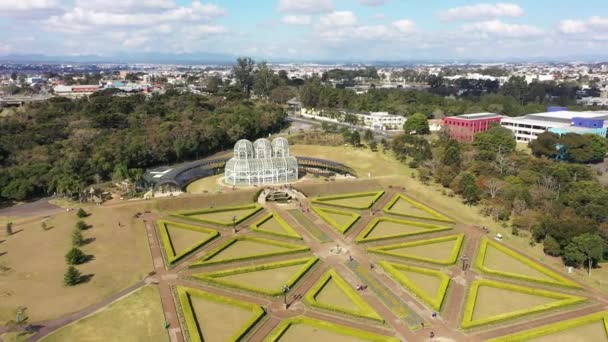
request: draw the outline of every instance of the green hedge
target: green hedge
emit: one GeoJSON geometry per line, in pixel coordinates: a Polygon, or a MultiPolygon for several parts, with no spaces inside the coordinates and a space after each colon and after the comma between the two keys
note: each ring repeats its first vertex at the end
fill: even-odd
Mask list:
{"type": "Polygon", "coordinates": [[[373,192],[369,192],[353,193],[339,195],[319,197],[313,198],[310,202],[332,206],[363,210],[364,209],[368,209],[372,206],[372,202],[376,202],[384,193],[383,189],[382,191],[373,192]],[[370,202],[368,206],[352,205],[336,204],[330,203],[326,203],[326,201],[354,198],[371,196],[373,195],[375,196],[370,202]]]}
{"type": "Polygon", "coordinates": [[[462,328],[470,328],[509,320],[530,314],[557,308],[561,308],[586,301],[587,299],[582,297],[550,291],[522,286],[496,281],[485,280],[475,280],[471,285],[465,306],[462,324],[462,328]],[[475,304],[478,292],[480,286],[488,286],[496,288],[508,290],[534,295],[538,295],[559,300],[545,304],[526,309],[518,310],[485,318],[473,320],[473,315],[475,308],[475,304]]]}
{"type": "Polygon", "coordinates": [[[380,261],[379,263],[384,269],[388,273],[397,281],[406,287],[424,302],[431,306],[434,310],[439,311],[441,310],[442,304],[450,282],[450,277],[442,272],[434,270],[417,267],[401,264],[393,263],[385,261],[380,261]],[[428,295],[427,291],[417,285],[400,272],[400,270],[405,270],[440,278],[441,283],[435,298],[428,295]]]}
{"type": "Polygon", "coordinates": [[[308,257],[292,260],[269,263],[252,266],[243,267],[231,269],[208,273],[194,274],[193,277],[199,279],[224,287],[235,288],[247,291],[273,296],[283,295],[282,288],[274,289],[261,288],[256,286],[258,284],[239,284],[223,280],[223,277],[236,274],[267,270],[291,266],[300,264],[303,265],[301,270],[296,273],[284,283],[290,288],[310,270],[315,265],[318,260],[316,257],[308,257]]]}
{"type": "Polygon", "coordinates": [[[209,252],[200,260],[189,265],[189,267],[193,267],[205,265],[228,263],[238,261],[252,260],[272,256],[295,254],[310,250],[308,247],[284,242],[248,236],[235,236],[226,241],[219,246],[209,252]],[[251,241],[288,248],[290,250],[275,252],[265,253],[242,257],[238,257],[229,259],[211,260],[214,256],[218,254],[238,241],[251,241]]]}
{"type": "Polygon", "coordinates": [[[406,196],[401,194],[396,194],[391,200],[382,210],[386,213],[401,216],[416,218],[421,219],[428,219],[445,222],[453,223],[454,221],[446,216],[432,209],[427,206],[412,199],[406,196]],[[400,199],[405,201],[417,208],[429,214],[431,216],[423,216],[412,214],[408,214],[392,211],[392,208],[395,204],[400,199]]]}
{"type": "Polygon", "coordinates": [[[263,308],[255,304],[221,296],[190,288],[178,286],[177,289],[180,305],[181,305],[188,332],[191,342],[202,342],[203,339],[199,331],[199,325],[193,311],[190,300],[190,296],[202,297],[208,300],[227,305],[237,306],[251,311],[252,317],[236,332],[230,337],[229,341],[237,341],[244,335],[264,316],[265,312],[263,308]]]}
{"type": "Polygon", "coordinates": [[[281,338],[292,325],[304,325],[315,328],[328,331],[339,334],[353,337],[355,339],[366,340],[372,342],[399,342],[399,339],[393,337],[385,336],[366,331],[315,319],[303,316],[296,316],[298,317],[289,318],[284,320],[266,337],[265,342],[273,342],[280,341],[281,338]]]}
{"type": "Polygon", "coordinates": [[[489,340],[489,342],[515,342],[528,341],[536,338],[561,332],[570,329],[575,328],[598,321],[602,321],[606,330],[606,335],[602,337],[597,336],[598,340],[606,340],[608,337],[608,311],[606,311],[597,313],[560,322],[547,325],[537,328],[510,335],[504,336],[489,340]]]}
{"type": "Polygon", "coordinates": [[[579,285],[556,273],[519,254],[504,246],[498,243],[485,238],[481,242],[475,264],[479,270],[487,274],[515,279],[528,281],[537,283],[555,285],[572,288],[580,288],[579,285]],[[555,280],[554,281],[527,276],[519,274],[495,270],[485,267],[484,263],[488,245],[493,247],[517,260],[538,271],[555,280]]]}
{"type": "Polygon", "coordinates": [[[355,291],[335,270],[331,269],[326,272],[306,294],[303,298],[306,304],[312,307],[328,310],[348,315],[384,322],[384,321],[371,307],[368,303],[364,301],[362,297],[358,295],[355,291]],[[345,308],[318,302],[316,298],[326,285],[332,280],[359,309],[360,310],[350,310],[345,308]]]}
{"type": "Polygon", "coordinates": [[[453,229],[450,227],[418,222],[408,221],[396,219],[385,217],[380,217],[378,218],[374,218],[362,232],[356,237],[355,242],[359,243],[364,242],[376,241],[401,237],[418,235],[448,230],[453,229]],[[367,237],[372,231],[380,222],[390,222],[407,225],[423,228],[421,230],[391,235],[375,237],[376,238],[369,238],[367,237]]]}
{"type": "Polygon", "coordinates": [[[273,236],[290,238],[295,239],[302,240],[302,238],[279,214],[272,212],[267,215],[257,222],[251,225],[250,227],[252,231],[273,236]],[[274,218],[283,229],[285,233],[279,233],[261,229],[262,225],[272,218],[274,218]]]}
{"type": "Polygon", "coordinates": [[[354,224],[361,216],[357,213],[334,209],[325,208],[321,208],[312,206],[313,211],[324,220],[333,228],[340,233],[345,234],[354,224]],[[341,225],[326,214],[326,212],[343,215],[348,215],[353,218],[345,224],[341,225]]]}
{"type": "Polygon", "coordinates": [[[198,248],[208,243],[214,239],[219,235],[217,231],[211,229],[198,227],[180,223],[162,220],[158,220],[157,223],[160,231],[161,237],[167,260],[171,264],[175,263],[198,248]],[[208,238],[195,243],[189,248],[177,254],[171,240],[167,226],[168,224],[183,229],[205,233],[209,234],[208,238]]]}
{"type": "Polygon", "coordinates": [[[199,223],[210,223],[223,226],[231,226],[234,224],[238,224],[242,222],[252,216],[264,208],[256,203],[252,204],[249,204],[237,206],[233,206],[213,208],[199,210],[187,211],[182,211],[170,214],[171,216],[179,218],[188,220],[199,223]],[[196,215],[202,215],[206,214],[230,211],[242,210],[243,209],[251,209],[252,211],[248,214],[242,217],[237,219],[235,222],[231,221],[219,221],[211,219],[205,218],[196,218],[191,216],[196,215]]]}
{"type": "Polygon", "coordinates": [[[443,237],[420,240],[376,247],[367,248],[367,251],[372,253],[399,258],[421,261],[442,265],[451,265],[456,263],[464,238],[464,234],[459,234],[457,235],[452,235],[443,237]],[[391,252],[391,250],[400,248],[417,246],[435,244],[451,240],[457,240],[453,248],[450,256],[447,260],[443,260],[423,257],[412,255],[403,255],[391,252]]]}

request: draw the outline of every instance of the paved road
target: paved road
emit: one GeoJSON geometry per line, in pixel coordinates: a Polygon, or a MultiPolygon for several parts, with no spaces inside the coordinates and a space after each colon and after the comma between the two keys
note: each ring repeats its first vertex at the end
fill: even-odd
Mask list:
{"type": "Polygon", "coordinates": [[[65,210],[48,202],[50,198],[45,198],[34,201],[3,208],[0,209],[0,216],[28,217],[50,215],[54,214],[65,210]]]}

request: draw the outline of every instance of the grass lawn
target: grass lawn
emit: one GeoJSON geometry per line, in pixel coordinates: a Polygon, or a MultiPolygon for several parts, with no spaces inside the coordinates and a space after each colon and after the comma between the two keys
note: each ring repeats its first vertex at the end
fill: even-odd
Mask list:
{"type": "Polygon", "coordinates": [[[530,308],[541,305],[557,301],[557,299],[548,297],[519,292],[498,288],[487,286],[480,286],[478,292],[473,313],[473,320],[483,319],[502,314],[530,308]]]}
{"type": "Polygon", "coordinates": [[[81,248],[86,254],[93,255],[95,259],[76,267],[85,275],[93,275],[89,282],[70,288],[63,286],[63,278],[66,268],[64,256],[71,247],[71,234],[78,219],[75,212],[62,212],[51,217],[46,223],[50,230],[44,231],[41,227],[41,218],[23,218],[13,221],[16,234],[8,237],[1,236],[0,252],[7,252],[0,257],[0,263],[11,269],[0,275],[0,323],[13,318],[14,310],[20,306],[27,306],[31,322],[53,319],[82,309],[98,302],[144,278],[153,269],[145,230],[142,220],[133,218],[134,214],[152,206],[152,202],[142,202],[120,206],[93,206],[85,208],[91,215],[83,220],[93,227],[83,232],[84,238],[95,239],[81,248]],[[117,226],[120,221],[123,227],[117,226]]]}
{"type": "Polygon", "coordinates": [[[433,244],[425,245],[410,246],[387,250],[392,254],[401,254],[418,257],[432,259],[445,260],[450,258],[455,244],[457,240],[451,240],[433,244]]]}
{"type": "Polygon", "coordinates": [[[200,214],[193,214],[191,215],[187,214],[188,217],[199,219],[206,219],[210,220],[231,223],[232,219],[235,215],[237,222],[241,218],[250,214],[254,210],[250,208],[247,209],[241,209],[225,211],[208,213],[200,214]]]}
{"type": "Polygon", "coordinates": [[[164,318],[158,288],[151,286],[146,286],[130,295],[89,316],[62,328],[41,340],[45,342],[64,341],[80,341],[85,342],[104,341],[142,341],[169,341],[168,336],[163,326],[164,318]]]}
{"type": "Polygon", "coordinates": [[[238,240],[208,260],[211,261],[219,260],[238,259],[261,254],[280,252],[290,250],[290,248],[267,244],[256,241],[246,240],[238,240]]]}
{"type": "Polygon", "coordinates": [[[600,342],[604,342],[608,341],[608,337],[605,326],[603,321],[598,321],[591,323],[552,334],[534,338],[530,341],[539,342],[585,342],[589,341],[600,342]]]}
{"type": "Polygon", "coordinates": [[[349,214],[345,214],[334,212],[324,211],[325,215],[332,219],[333,220],[341,226],[343,226],[351,222],[353,218],[353,215],[349,214]]]}
{"type": "Polygon", "coordinates": [[[488,245],[484,261],[484,265],[488,268],[498,271],[512,273],[550,281],[554,281],[556,280],[535,269],[517,260],[496,248],[491,245],[488,245]]]}
{"type": "Polygon", "coordinates": [[[302,269],[302,264],[298,264],[289,266],[271,269],[249,272],[224,276],[220,278],[221,280],[236,283],[241,283],[245,285],[255,285],[259,287],[270,288],[281,288],[282,285],[286,284],[287,280],[302,269]]]}
{"type": "Polygon", "coordinates": [[[223,176],[223,174],[213,176],[200,179],[189,184],[185,190],[189,193],[202,193],[206,191],[210,193],[216,192],[220,184],[220,180],[223,176]]]}
{"type": "Polygon", "coordinates": [[[416,286],[421,289],[428,294],[430,298],[434,298],[438,297],[438,293],[442,283],[442,279],[436,276],[421,273],[402,269],[397,270],[403,275],[411,282],[416,286]]]}
{"type": "Polygon", "coordinates": [[[26,341],[29,337],[33,335],[33,333],[23,332],[11,332],[0,335],[1,340],[5,342],[22,342],[26,341]]]}
{"type": "Polygon", "coordinates": [[[398,199],[390,208],[391,211],[397,213],[405,215],[411,215],[423,217],[433,217],[429,213],[423,210],[418,208],[413,205],[402,199],[398,199]]]}
{"type": "Polygon", "coordinates": [[[278,340],[282,342],[300,342],[321,341],[344,342],[361,342],[370,341],[369,339],[359,338],[355,336],[343,335],[336,332],[317,328],[317,327],[301,324],[292,324],[278,340]]]}
{"type": "Polygon", "coordinates": [[[374,195],[369,196],[355,197],[351,198],[337,199],[329,200],[316,203],[321,204],[341,206],[348,207],[367,207],[376,196],[374,195]]]}
{"type": "Polygon", "coordinates": [[[176,255],[180,254],[182,250],[183,251],[191,247],[199,241],[208,239],[212,235],[205,232],[198,231],[180,228],[179,226],[174,226],[170,223],[167,223],[167,228],[170,238],[171,244],[176,255]]]}
{"type": "Polygon", "coordinates": [[[332,306],[341,308],[346,310],[353,311],[357,311],[360,309],[348,296],[340,287],[333,278],[330,278],[320,290],[314,297],[316,301],[320,304],[332,306]]]}

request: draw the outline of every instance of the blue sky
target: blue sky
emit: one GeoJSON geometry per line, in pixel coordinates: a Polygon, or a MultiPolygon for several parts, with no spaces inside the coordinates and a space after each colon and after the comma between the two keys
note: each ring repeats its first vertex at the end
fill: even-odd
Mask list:
{"type": "Polygon", "coordinates": [[[587,56],[608,58],[608,5],[605,0],[587,0],[582,2],[559,0],[536,0],[501,2],[430,0],[237,0],[211,1],[160,0],[0,0],[0,55],[40,53],[50,55],[110,55],[139,52],[180,53],[218,53],[234,55],[250,55],[260,59],[289,59],[312,60],[331,59],[354,60],[471,59],[549,58],[564,59],[587,56]]]}

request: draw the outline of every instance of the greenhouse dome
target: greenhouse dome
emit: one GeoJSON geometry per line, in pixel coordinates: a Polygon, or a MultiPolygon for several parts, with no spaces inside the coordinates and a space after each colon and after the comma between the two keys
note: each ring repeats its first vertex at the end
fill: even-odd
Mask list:
{"type": "Polygon", "coordinates": [[[258,139],[253,144],[247,140],[240,140],[235,144],[234,151],[234,157],[229,160],[225,167],[225,173],[224,182],[228,184],[237,186],[242,185],[258,185],[288,183],[298,180],[298,164],[296,158],[289,155],[289,148],[287,140],[283,138],[276,138],[271,142],[266,139],[258,139]]]}

